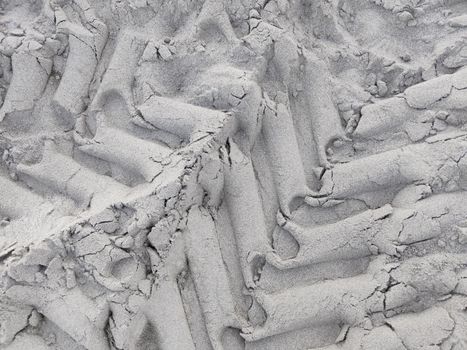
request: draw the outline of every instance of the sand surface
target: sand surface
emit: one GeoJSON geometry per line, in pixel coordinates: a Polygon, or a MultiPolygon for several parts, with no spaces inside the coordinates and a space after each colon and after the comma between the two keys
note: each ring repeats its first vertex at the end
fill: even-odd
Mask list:
{"type": "Polygon", "coordinates": [[[0,321],[0,349],[23,350],[467,350],[467,2],[463,0],[0,0],[0,321]]]}

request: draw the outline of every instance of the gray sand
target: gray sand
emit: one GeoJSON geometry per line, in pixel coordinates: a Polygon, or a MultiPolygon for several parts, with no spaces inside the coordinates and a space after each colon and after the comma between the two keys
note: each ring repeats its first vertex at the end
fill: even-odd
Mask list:
{"type": "Polygon", "coordinates": [[[0,0],[0,281],[0,350],[467,350],[467,16],[466,0],[0,0]]]}

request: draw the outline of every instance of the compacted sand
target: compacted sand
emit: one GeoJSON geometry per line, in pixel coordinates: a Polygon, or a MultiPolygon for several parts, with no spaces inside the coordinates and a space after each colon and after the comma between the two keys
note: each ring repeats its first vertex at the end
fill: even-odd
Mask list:
{"type": "Polygon", "coordinates": [[[0,0],[0,281],[0,349],[31,350],[467,350],[467,38],[467,1],[451,0],[0,0]]]}

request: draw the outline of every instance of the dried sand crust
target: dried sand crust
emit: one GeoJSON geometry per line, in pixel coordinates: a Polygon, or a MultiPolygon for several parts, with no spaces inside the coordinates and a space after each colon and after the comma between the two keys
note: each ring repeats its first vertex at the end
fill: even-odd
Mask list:
{"type": "Polygon", "coordinates": [[[17,350],[266,350],[467,350],[467,3],[462,0],[5,0],[0,3],[0,295],[0,349],[17,350]]]}

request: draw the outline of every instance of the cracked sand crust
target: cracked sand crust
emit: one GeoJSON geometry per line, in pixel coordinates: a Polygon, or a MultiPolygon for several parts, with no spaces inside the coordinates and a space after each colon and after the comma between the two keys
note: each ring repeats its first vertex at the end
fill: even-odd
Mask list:
{"type": "Polygon", "coordinates": [[[0,350],[145,350],[467,350],[467,2],[459,0],[5,0],[0,3],[0,291],[0,350]]]}

